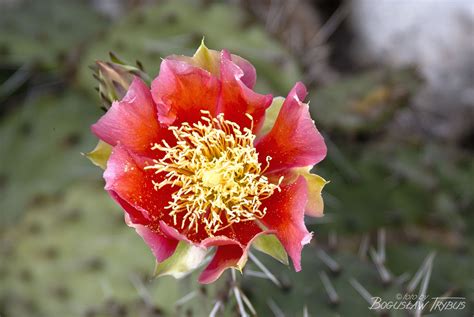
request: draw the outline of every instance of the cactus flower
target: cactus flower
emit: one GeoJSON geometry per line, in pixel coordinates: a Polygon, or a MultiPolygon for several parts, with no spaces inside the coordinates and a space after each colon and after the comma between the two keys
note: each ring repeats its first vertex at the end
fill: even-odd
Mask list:
{"type": "Polygon", "coordinates": [[[303,83],[297,83],[285,99],[259,94],[253,90],[256,80],[256,70],[247,60],[226,51],[219,52],[207,49],[203,43],[193,57],[171,56],[162,61],[159,74],[152,82],[150,88],[136,76],[122,100],[113,102],[112,106],[92,128],[93,133],[112,150],[108,157],[104,174],[105,188],[124,210],[127,224],[135,229],[151,249],[157,260],[157,274],[170,274],[178,277],[197,267],[213,249],[212,258],[198,278],[201,283],[213,283],[228,267],[242,269],[246,262],[249,249],[252,244],[258,249],[282,260],[276,253],[279,246],[291,258],[296,272],[301,269],[301,250],[313,237],[304,224],[304,215],[321,216],[323,211],[321,191],[326,182],[321,177],[309,173],[310,169],[326,156],[326,146],[310,115],[307,104],[303,103],[307,93],[303,83]]]}

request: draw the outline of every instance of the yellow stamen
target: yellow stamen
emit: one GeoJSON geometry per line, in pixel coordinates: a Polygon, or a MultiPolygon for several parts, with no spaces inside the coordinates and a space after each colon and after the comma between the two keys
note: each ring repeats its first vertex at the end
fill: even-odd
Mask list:
{"type": "MultiPolygon", "coordinates": [[[[238,124],[224,119],[223,115],[219,114],[216,118],[211,118],[210,113],[202,110],[203,115],[200,122],[191,125],[184,123],[179,127],[169,127],[178,142],[172,147],[164,141],[160,144],[154,144],[152,148],[166,153],[162,159],[153,161],[154,165],[145,167],[149,169],[155,169],[157,174],[163,172],[167,173],[164,181],[153,183],[156,191],[166,185],[176,186],[180,187],[172,196],[172,200],[166,208],[170,210],[169,214],[173,217],[175,226],[181,214],[181,228],[193,229],[198,232],[199,223],[203,223],[207,233],[212,235],[234,223],[258,219],[264,217],[266,213],[266,208],[261,208],[262,200],[271,196],[275,189],[279,189],[282,177],[277,184],[270,183],[267,177],[263,175],[266,169],[262,169],[258,159],[258,154],[253,145],[256,136],[247,127],[242,130],[238,124]]],[[[271,157],[267,156],[267,167],[271,157]]],[[[252,116],[248,115],[249,119],[253,122],[252,116]]]]}

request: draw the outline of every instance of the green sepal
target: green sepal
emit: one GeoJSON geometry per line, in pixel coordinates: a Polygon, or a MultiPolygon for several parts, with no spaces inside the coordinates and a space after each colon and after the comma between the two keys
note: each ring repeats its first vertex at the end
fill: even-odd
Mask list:
{"type": "Polygon", "coordinates": [[[259,236],[253,241],[252,245],[255,249],[259,251],[267,254],[271,256],[280,262],[286,265],[289,265],[288,255],[283,246],[279,240],[275,235],[271,234],[264,234],[259,236]]]}
{"type": "Polygon", "coordinates": [[[280,111],[283,104],[285,100],[285,98],[281,97],[275,97],[272,102],[269,108],[267,109],[264,122],[261,130],[259,133],[260,135],[264,135],[268,133],[273,127],[280,111]]]}
{"type": "Polygon", "coordinates": [[[154,277],[159,277],[167,275],[170,275],[178,279],[186,275],[191,271],[198,267],[204,259],[207,253],[205,249],[198,247],[192,245],[184,241],[180,241],[173,255],[164,261],[156,264],[154,272],[154,277]]]}
{"type": "Polygon", "coordinates": [[[192,58],[194,62],[200,67],[207,70],[212,74],[217,75],[219,74],[219,66],[220,60],[219,53],[216,51],[208,49],[204,42],[204,38],[203,38],[199,47],[196,51],[192,58]]]}
{"type": "Polygon", "coordinates": [[[81,153],[85,156],[95,165],[105,170],[107,165],[107,162],[111,154],[112,150],[112,146],[108,144],[101,140],[99,140],[99,141],[94,149],[90,152],[86,153],[81,153]]]}
{"type": "Polygon", "coordinates": [[[113,101],[122,99],[126,93],[135,76],[139,77],[148,84],[151,82],[150,78],[142,69],[141,63],[137,61],[137,66],[133,66],[128,64],[112,53],[110,53],[110,57],[111,61],[96,61],[96,65],[91,67],[94,71],[94,76],[99,84],[97,89],[104,104],[105,109],[109,109],[113,101]]]}
{"type": "Polygon", "coordinates": [[[324,210],[324,203],[322,195],[322,191],[325,185],[330,182],[320,176],[315,174],[310,173],[311,167],[304,167],[302,168],[296,168],[292,171],[298,176],[303,176],[305,179],[307,184],[308,200],[306,207],[305,214],[314,217],[319,217],[323,216],[324,210]]]}

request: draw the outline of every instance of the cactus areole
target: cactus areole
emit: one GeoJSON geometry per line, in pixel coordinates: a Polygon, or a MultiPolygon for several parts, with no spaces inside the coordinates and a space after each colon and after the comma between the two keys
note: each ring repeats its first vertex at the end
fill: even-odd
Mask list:
{"type": "Polygon", "coordinates": [[[122,100],[113,102],[111,107],[91,128],[101,141],[89,157],[104,160],[95,164],[105,167],[105,188],[124,210],[126,223],[135,229],[149,246],[157,260],[157,275],[169,274],[179,277],[198,266],[212,249],[212,258],[199,277],[201,283],[212,283],[229,267],[240,269],[245,265],[250,245],[277,258],[277,249],[284,250],[292,260],[295,270],[299,271],[302,247],[313,237],[304,224],[304,215],[323,216],[321,191],[326,181],[308,171],[326,156],[326,146],[310,115],[308,107],[303,101],[307,94],[303,83],[297,83],[285,99],[256,93],[253,89],[256,81],[256,71],[248,61],[238,56],[212,50],[202,44],[193,57],[171,56],[162,61],[159,74],[151,83],[151,88],[139,77],[134,78],[122,100]]]}

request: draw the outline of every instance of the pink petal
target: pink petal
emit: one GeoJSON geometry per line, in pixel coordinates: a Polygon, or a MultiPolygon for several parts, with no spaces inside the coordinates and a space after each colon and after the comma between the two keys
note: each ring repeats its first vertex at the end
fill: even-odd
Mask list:
{"type": "Polygon", "coordinates": [[[249,89],[253,89],[255,85],[256,81],[256,72],[255,68],[250,62],[243,58],[237,55],[232,54],[231,57],[232,62],[233,62],[242,70],[243,74],[243,75],[240,79],[241,82],[246,85],[249,89]]]}
{"type": "Polygon", "coordinates": [[[307,229],[304,223],[304,218],[305,208],[307,201],[307,196],[306,183],[303,177],[299,177],[295,182],[288,185],[281,185],[281,192],[276,191],[272,196],[267,199],[263,200],[264,207],[267,207],[267,215],[261,220],[270,230],[274,230],[276,235],[283,245],[291,258],[296,271],[301,271],[301,253],[303,246],[311,240],[312,235],[307,229]]]}
{"type": "Polygon", "coordinates": [[[171,239],[158,232],[152,230],[146,226],[130,222],[127,224],[131,227],[135,228],[136,232],[140,235],[147,245],[149,246],[158,262],[162,262],[168,258],[173,254],[177,247],[179,241],[175,239],[171,239]]]}
{"type": "Polygon", "coordinates": [[[219,80],[208,72],[198,67],[193,66],[186,62],[177,60],[165,59],[161,64],[160,71],[158,77],[153,80],[151,88],[153,98],[157,105],[159,121],[167,125],[173,124],[178,125],[183,122],[193,123],[199,121],[203,114],[199,111],[204,110],[208,111],[213,115],[215,114],[220,87],[219,80]]]}
{"type": "Polygon", "coordinates": [[[312,166],[322,160],[326,155],[327,149],[323,138],[316,128],[313,120],[311,119],[308,105],[302,102],[307,93],[305,86],[301,83],[297,83],[288,95],[283,105],[271,131],[256,142],[255,146],[259,154],[259,158],[262,164],[266,167],[266,156],[272,157],[267,173],[269,173],[295,167],[312,166]]]}
{"type": "Polygon", "coordinates": [[[149,89],[143,81],[139,78],[135,77],[125,97],[120,101],[115,101],[105,115],[100,118],[98,122],[91,126],[92,132],[108,144],[115,145],[120,144],[129,149],[141,155],[152,155],[151,145],[155,142],[159,142],[164,134],[170,134],[161,128],[157,120],[156,108],[151,96],[149,89]]]}
{"type": "Polygon", "coordinates": [[[250,114],[253,118],[253,122],[254,126],[253,130],[255,134],[259,131],[263,123],[266,109],[270,106],[272,99],[272,95],[262,95],[255,92],[242,81],[245,73],[238,65],[231,60],[228,52],[224,51],[221,54],[221,76],[222,86],[218,108],[218,113],[224,113],[224,118],[236,123],[241,127],[251,127],[251,120],[245,114],[250,114]]]}
{"type": "MultiPolygon", "coordinates": [[[[216,77],[220,78],[221,52],[214,50],[206,50],[210,53],[210,58],[206,59],[206,64],[204,65],[200,64],[195,57],[184,56],[180,55],[172,55],[167,57],[167,59],[172,60],[183,61],[193,66],[199,67],[208,71],[216,77]]],[[[231,58],[232,62],[236,64],[242,71],[243,75],[240,79],[248,88],[253,89],[255,85],[256,81],[256,71],[254,66],[247,60],[235,54],[231,54],[231,58]]]]}
{"type": "Polygon", "coordinates": [[[170,226],[163,221],[160,221],[159,225],[161,230],[167,237],[181,241],[185,241],[189,243],[192,243],[185,235],[181,233],[176,229],[171,226],[170,226]]]}
{"type": "Polygon", "coordinates": [[[149,224],[151,221],[146,212],[145,213],[139,210],[131,205],[120,197],[115,191],[111,190],[107,191],[111,197],[125,210],[128,221],[133,224],[138,224],[145,225],[149,224]]]}

